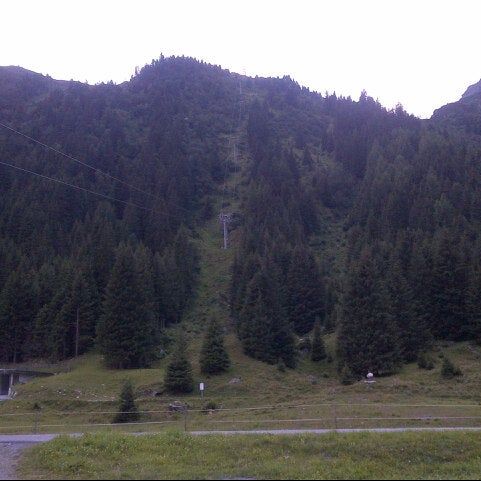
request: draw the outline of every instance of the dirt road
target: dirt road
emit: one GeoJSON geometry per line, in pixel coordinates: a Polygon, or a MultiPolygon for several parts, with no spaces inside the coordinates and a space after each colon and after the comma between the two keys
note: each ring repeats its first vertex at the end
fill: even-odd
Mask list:
{"type": "Polygon", "coordinates": [[[12,443],[0,443],[0,480],[12,480],[17,479],[15,473],[17,465],[19,458],[23,451],[32,444],[12,443]]]}

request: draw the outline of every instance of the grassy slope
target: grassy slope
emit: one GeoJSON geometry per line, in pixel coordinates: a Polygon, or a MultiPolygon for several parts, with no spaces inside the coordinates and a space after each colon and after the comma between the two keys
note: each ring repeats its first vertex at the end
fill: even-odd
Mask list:
{"type": "Polygon", "coordinates": [[[223,437],[219,436],[198,438],[172,433],[163,435],[143,437],[99,435],[76,439],[60,438],[49,444],[35,447],[25,459],[20,473],[27,479],[260,479],[478,479],[481,471],[481,435],[465,433],[425,434],[427,433],[332,435],[325,437],[223,437]]]}

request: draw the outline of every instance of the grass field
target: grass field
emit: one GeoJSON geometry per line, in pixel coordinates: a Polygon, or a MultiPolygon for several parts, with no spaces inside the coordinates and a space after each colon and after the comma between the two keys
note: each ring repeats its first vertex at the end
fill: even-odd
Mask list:
{"type": "Polygon", "coordinates": [[[162,435],[139,437],[130,437],[126,435],[88,435],[80,439],[60,438],[48,444],[35,447],[24,458],[19,474],[28,479],[397,479],[478,479],[481,472],[481,434],[449,433],[370,434],[282,437],[264,436],[224,437],[220,436],[194,437],[176,433],[168,433],[162,435]]]}
{"type": "MultiPolygon", "coordinates": [[[[72,432],[111,428],[107,426],[88,427],[83,424],[110,424],[117,406],[117,396],[124,379],[130,378],[135,385],[138,407],[144,411],[161,411],[144,415],[142,422],[167,423],[128,427],[137,430],[158,430],[168,427],[183,428],[185,420],[183,414],[167,413],[171,400],[181,400],[189,405],[188,430],[213,429],[303,428],[332,428],[336,426],[340,428],[417,426],[481,426],[481,376],[479,369],[481,351],[467,344],[452,345],[441,350],[461,366],[465,376],[451,381],[442,380],[440,374],[440,358],[434,371],[421,371],[414,365],[406,366],[398,375],[380,380],[372,386],[361,382],[348,387],[339,384],[333,364],[323,363],[316,365],[304,359],[297,370],[281,373],[276,368],[246,358],[234,336],[229,334],[227,341],[233,364],[229,373],[210,379],[202,378],[197,365],[195,378],[207,382],[207,396],[203,401],[197,393],[191,396],[174,398],[155,394],[162,386],[165,360],[154,369],[119,372],[105,369],[99,356],[91,355],[84,357],[71,366],[73,370],[52,377],[39,379],[19,388],[17,398],[0,404],[0,433],[33,432],[36,419],[41,427],[39,432],[72,432]],[[438,417],[454,418],[447,420],[408,420],[409,417],[438,417]],[[214,403],[218,409],[214,411],[200,412],[209,403],[214,403]],[[38,417],[32,409],[36,401],[43,409],[38,417]],[[239,383],[229,384],[233,378],[242,379],[239,383]],[[263,409],[247,410],[251,407],[262,407],[263,409]],[[313,421],[295,421],[300,419],[317,420],[313,421]]],[[[193,361],[200,343],[194,342],[192,353],[193,361]]]]}

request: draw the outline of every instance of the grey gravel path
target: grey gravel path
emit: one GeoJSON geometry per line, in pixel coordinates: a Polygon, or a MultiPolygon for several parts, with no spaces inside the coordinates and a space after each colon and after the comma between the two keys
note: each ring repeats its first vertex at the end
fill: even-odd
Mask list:
{"type": "Polygon", "coordinates": [[[15,473],[18,461],[20,456],[24,449],[30,446],[32,444],[12,443],[0,443],[0,480],[12,480],[16,479],[15,473]]]}

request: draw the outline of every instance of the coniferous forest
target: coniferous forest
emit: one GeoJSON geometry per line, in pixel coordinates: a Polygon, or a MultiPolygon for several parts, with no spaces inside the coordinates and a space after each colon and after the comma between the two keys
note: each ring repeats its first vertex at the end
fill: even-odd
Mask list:
{"type": "MultiPolygon", "coordinates": [[[[183,320],[196,294],[200,259],[196,244],[199,227],[219,214],[221,198],[230,207],[223,195],[226,177],[242,172],[233,193],[240,206],[230,227],[236,256],[232,271],[229,307],[232,325],[249,357],[295,369],[299,340],[316,333],[317,350],[324,356],[321,333],[337,333],[338,370],[358,378],[370,371],[383,376],[394,373],[403,363],[414,362],[438,340],[481,342],[481,91],[471,88],[459,102],[439,109],[430,120],[416,119],[401,107],[389,111],[364,92],[358,100],[313,92],[287,77],[280,79],[243,77],[190,58],[161,58],[137,71],[128,83],[91,85],[59,81],[17,68],[0,68],[0,122],[25,136],[0,127],[0,362],[20,362],[38,358],[60,361],[97,348],[111,368],[148,367],[160,356],[162,332],[183,320]],[[238,166],[229,161],[229,145],[234,131],[239,143],[238,166]],[[52,148],[95,167],[89,168],[58,154],[52,148]],[[46,148],[25,137],[37,139],[51,148],[46,148]],[[82,188],[76,190],[52,179],[82,188]]],[[[206,370],[222,370],[228,367],[218,325],[204,326],[220,353],[214,361],[204,352],[206,370]]]]}

